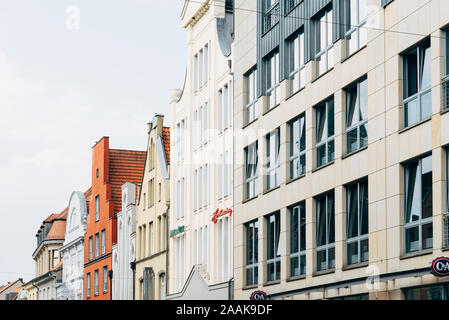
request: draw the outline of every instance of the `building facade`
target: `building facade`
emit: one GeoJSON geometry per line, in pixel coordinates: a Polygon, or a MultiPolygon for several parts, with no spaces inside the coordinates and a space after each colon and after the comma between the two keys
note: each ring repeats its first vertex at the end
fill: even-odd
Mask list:
{"type": "Polygon", "coordinates": [[[167,238],[167,222],[169,217],[170,197],[170,127],[164,127],[164,116],[156,114],[153,119],[148,125],[148,133],[147,154],[143,176],[138,197],[136,226],[137,238],[136,246],[137,250],[135,289],[135,299],[140,300],[164,300],[166,295],[167,238]]]}
{"type": "Polygon", "coordinates": [[[208,299],[213,296],[228,299],[228,287],[233,276],[232,244],[233,234],[233,190],[232,186],[233,124],[233,76],[230,71],[232,60],[231,44],[233,39],[234,17],[233,1],[222,1],[206,0],[197,2],[186,1],[180,18],[187,35],[187,72],[183,91],[176,90],[172,96],[171,113],[173,126],[172,133],[171,185],[170,190],[174,204],[171,208],[172,215],[169,221],[170,238],[169,243],[169,299],[183,299],[188,293],[189,299],[208,299]],[[213,294],[205,295],[201,288],[215,286],[223,283],[227,284],[217,293],[216,289],[213,294]],[[196,281],[192,282],[187,279],[202,279],[203,283],[196,281]],[[191,277],[197,271],[202,277],[191,277]]]}
{"type": "Polygon", "coordinates": [[[91,189],[83,193],[78,191],[72,192],[69,202],[67,214],[67,219],[64,244],[59,250],[63,260],[62,275],[62,282],[56,286],[56,292],[57,300],[83,300],[84,268],[84,238],[86,231],[86,222],[91,194],[91,189]]]}
{"type": "Polygon", "coordinates": [[[140,151],[109,149],[109,137],[103,137],[92,149],[92,194],[86,222],[86,233],[84,239],[84,300],[111,300],[111,294],[112,258],[112,245],[117,242],[117,214],[122,208],[122,185],[126,182],[137,184],[141,181],[146,152],[140,151]]]}
{"type": "Polygon", "coordinates": [[[18,293],[22,291],[24,284],[23,279],[19,279],[17,280],[9,283],[1,287],[0,288],[0,300],[13,300],[17,298],[18,293]]]}
{"type": "Polygon", "coordinates": [[[263,290],[273,299],[448,299],[448,280],[431,274],[429,265],[434,258],[447,255],[448,239],[448,148],[449,141],[448,84],[448,43],[449,7],[446,1],[368,0],[349,0],[257,1],[237,0],[235,18],[236,32],[233,46],[235,83],[234,108],[235,143],[234,198],[236,214],[234,218],[234,255],[235,299],[247,299],[254,290],[263,290]]]}
{"type": "Polygon", "coordinates": [[[112,268],[113,274],[112,285],[113,291],[112,296],[112,300],[133,300],[134,274],[131,265],[135,260],[135,242],[136,220],[136,185],[129,183],[122,184],[122,209],[117,215],[117,243],[113,245],[112,249],[113,263],[112,268]]]}

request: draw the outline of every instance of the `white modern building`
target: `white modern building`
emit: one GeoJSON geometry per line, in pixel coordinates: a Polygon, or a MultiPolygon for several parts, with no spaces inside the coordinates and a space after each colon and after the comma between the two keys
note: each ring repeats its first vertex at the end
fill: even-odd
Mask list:
{"type": "Polygon", "coordinates": [[[117,243],[113,245],[112,249],[113,263],[112,269],[113,273],[112,284],[112,300],[133,300],[133,294],[134,278],[133,271],[131,268],[131,263],[135,261],[135,246],[136,224],[136,185],[131,183],[126,183],[122,185],[122,211],[117,214],[117,243]]]}
{"type": "Polygon", "coordinates": [[[233,36],[233,1],[206,1],[186,1],[180,18],[187,34],[187,73],[183,91],[176,90],[172,96],[171,107],[172,122],[171,139],[171,183],[170,191],[172,202],[169,223],[169,258],[168,275],[169,295],[166,299],[209,299],[213,298],[229,299],[228,287],[233,277],[232,248],[233,203],[232,190],[233,124],[232,120],[233,108],[233,76],[231,72],[232,60],[231,48],[233,36]],[[203,294],[211,291],[215,294],[203,294]]]}
{"type": "Polygon", "coordinates": [[[84,237],[86,230],[86,219],[88,212],[88,206],[86,202],[90,197],[91,193],[90,189],[84,193],[77,191],[73,192],[70,198],[67,213],[67,218],[64,244],[59,250],[63,260],[62,271],[62,282],[56,285],[56,294],[57,300],[83,300],[83,272],[84,268],[83,264],[84,254],[84,237]]]}

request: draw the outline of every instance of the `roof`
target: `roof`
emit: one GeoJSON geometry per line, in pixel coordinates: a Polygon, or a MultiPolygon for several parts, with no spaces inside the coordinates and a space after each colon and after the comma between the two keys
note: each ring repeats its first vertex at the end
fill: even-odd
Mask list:
{"type": "MultiPolygon", "coordinates": [[[[146,157],[146,151],[119,150],[113,149],[109,149],[109,180],[112,186],[111,199],[114,204],[114,215],[121,211],[122,202],[121,197],[122,192],[121,188],[124,183],[129,182],[138,185],[141,181],[143,176],[146,157]]],[[[136,194],[137,196],[137,189],[136,194]]]]}
{"type": "Polygon", "coordinates": [[[18,279],[18,280],[11,282],[6,285],[5,284],[2,288],[1,286],[0,293],[1,293],[5,291],[10,287],[17,283],[17,282],[21,282],[23,285],[23,283],[22,279],[18,279]]]}
{"type": "Polygon", "coordinates": [[[164,144],[165,154],[168,166],[170,163],[170,127],[163,127],[162,136],[162,137],[164,144]]]}
{"type": "Polygon", "coordinates": [[[54,271],[58,269],[63,265],[63,261],[61,259],[60,262],[49,271],[54,271]]]}
{"type": "Polygon", "coordinates": [[[67,215],[67,208],[65,208],[61,213],[57,214],[52,214],[47,217],[43,222],[37,232],[36,237],[41,233],[44,228],[45,223],[51,223],[52,225],[45,239],[54,239],[55,234],[58,234],[59,237],[56,239],[61,239],[61,235],[63,239],[65,235],[65,226],[67,215]],[[64,230],[61,234],[60,228],[63,223],[64,230]],[[53,227],[56,222],[56,228],[59,230],[54,230],[52,234],[53,227]],[[51,238],[49,238],[50,233],[52,233],[51,238]]]}

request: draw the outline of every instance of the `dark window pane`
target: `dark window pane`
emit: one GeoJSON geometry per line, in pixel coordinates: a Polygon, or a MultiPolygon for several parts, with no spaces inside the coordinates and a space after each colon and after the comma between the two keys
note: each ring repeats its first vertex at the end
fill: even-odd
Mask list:
{"type": "Polygon", "coordinates": [[[326,145],[321,145],[317,150],[317,166],[319,167],[324,165],[327,163],[326,150],[326,145]]]}
{"type": "Polygon", "coordinates": [[[358,130],[356,127],[355,129],[347,133],[347,153],[350,153],[356,151],[358,148],[358,130]]]}
{"type": "Polygon", "coordinates": [[[291,269],[290,275],[293,277],[300,275],[299,262],[299,257],[293,257],[295,258],[291,258],[290,263],[290,271],[291,269]]]}
{"type": "Polygon", "coordinates": [[[328,143],[328,162],[330,162],[334,161],[335,157],[335,147],[334,140],[333,140],[328,143]]]}
{"type": "Polygon", "coordinates": [[[433,247],[433,227],[432,223],[421,226],[423,227],[422,228],[422,250],[434,248],[433,247]]]}
{"type": "Polygon", "coordinates": [[[327,269],[327,263],[326,254],[326,250],[322,250],[317,252],[317,272],[322,271],[327,269]]]}
{"type": "Polygon", "coordinates": [[[361,148],[367,146],[368,144],[368,140],[367,125],[365,124],[361,126],[360,127],[360,146],[361,148]]]}
{"type": "Polygon", "coordinates": [[[334,195],[329,193],[328,198],[328,213],[327,211],[328,217],[328,235],[329,233],[328,243],[334,243],[335,241],[335,223],[334,204],[334,195]]]}
{"type": "Polygon", "coordinates": [[[305,205],[302,205],[300,208],[300,250],[302,251],[306,250],[306,226],[305,209],[305,205]]]}
{"type": "Polygon", "coordinates": [[[335,248],[330,248],[328,251],[328,260],[329,258],[328,264],[328,268],[330,269],[334,269],[335,267],[335,248]]]}
{"type": "Polygon", "coordinates": [[[359,198],[360,196],[360,220],[361,218],[360,225],[360,229],[361,235],[363,235],[368,234],[369,230],[369,220],[368,211],[369,213],[368,206],[368,181],[367,181],[360,183],[359,198]]]}
{"type": "Polygon", "coordinates": [[[347,90],[347,108],[346,113],[347,113],[346,117],[347,121],[346,125],[348,128],[353,126],[357,124],[359,121],[358,99],[357,89],[357,85],[356,85],[347,90]]]}
{"type": "Polygon", "coordinates": [[[420,186],[418,185],[417,180],[418,169],[419,165],[419,161],[414,161],[406,166],[406,179],[407,177],[406,186],[406,216],[405,222],[408,223],[419,220],[420,216],[419,191],[420,186]]]}
{"type": "Polygon", "coordinates": [[[347,235],[348,239],[349,239],[359,236],[358,227],[358,190],[358,186],[359,185],[355,184],[348,188],[347,211],[347,235]]]}
{"type": "Polygon", "coordinates": [[[424,90],[430,88],[431,86],[431,52],[430,43],[426,43],[421,50],[420,73],[421,77],[420,78],[420,90],[424,90]]]}
{"type": "Polygon", "coordinates": [[[422,203],[422,219],[427,218],[433,216],[432,195],[432,157],[430,156],[422,159],[422,177],[421,181],[422,185],[422,197],[421,195],[422,203]]]}
{"type": "Polygon", "coordinates": [[[347,245],[347,253],[348,265],[356,264],[359,263],[359,257],[358,246],[358,242],[354,242],[347,245]]]}
{"type": "Polygon", "coordinates": [[[317,246],[322,246],[326,244],[326,237],[327,239],[326,232],[326,199],[327,198],[323,197],[318,200],[317,207],[317,246]]]}
{"type": "Polygon", "coordinates": [[[419,251],[419,226],[407,229],[406,230],[406,251],[407,253],[412,252],[419,251]]]}
{"type": "Polygon", "coordinates": [[[369,261],[369,241],[367,238],[366,240],[362,240],[360,245],[361,255],[361,262],[365,262],[369,261]]]}
{"type": "Polygon", "coordinates": [[[334,102],[332,98],[327,104],[328,106],[328,137],[330,137],[334,135],[334,102]]]}
{"type": "Polygon", "coordinates": [[[291,216],[291,236],[290,249],[290,253],[295,253],[299,252],[299,222],[298,224],[299,218],[299,209],[300,208],[296,207],[292,209],[291,216]]]}
{"type": "Polygon", "coordinates": [[[418,91],[418,87],[417,70],[418,62],[417,51],[415,50],[412,52],[404,56],[406,75],[406,85],[405,98],[407,98],[417,93],[418,91]]]}
{"type": "Polygon", "coordinates": [[[325,105],[322,106],[316,109],[317,127],[317,132],[316,136],[317,142],[320,142],[326,139],[328,135],[327,131],[327,123],[326,110],[325,105]]]}

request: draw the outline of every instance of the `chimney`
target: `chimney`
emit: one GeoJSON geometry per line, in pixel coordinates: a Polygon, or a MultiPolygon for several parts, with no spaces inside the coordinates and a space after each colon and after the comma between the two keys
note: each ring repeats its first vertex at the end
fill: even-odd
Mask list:
{"type": "Polygon", "coordinates": [[[157,135],[155,136],[158,136],[162,135],[162,130],[164,118],[164,115],[162,114],[155,114],[153,120],[153,128],[156,128],[157,130],[157,135]]]}

